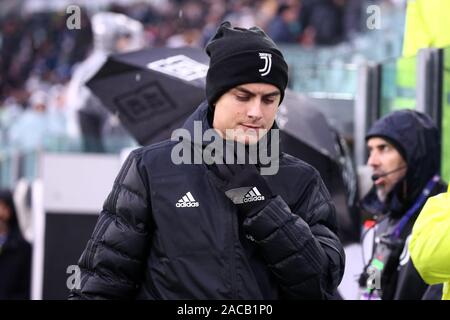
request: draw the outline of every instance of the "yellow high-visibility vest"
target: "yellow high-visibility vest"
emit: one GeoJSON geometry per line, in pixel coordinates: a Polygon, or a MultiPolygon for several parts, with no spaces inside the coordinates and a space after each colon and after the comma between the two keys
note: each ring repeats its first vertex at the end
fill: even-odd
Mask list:
{"type": "Polygon", "coordinates": [[[427,283],[432,284],[444,283],[443,300],[450,300],[450,186],[448,192],[429,198],[417,219],[414,225],[410,242],[409,243],[409,250],[412,261],[415,267],[421,276],[427,283]]]}
{"type": "Polygon", "coordinates": [[[412,56],[416,55],[418,50],[422,48],[433,47],[440,48],[450,46],[450,20],[449,16],[450,10],[450,0],[409,0],[407,4],[406,20],[403,47],[403,56],[412,56]]]}

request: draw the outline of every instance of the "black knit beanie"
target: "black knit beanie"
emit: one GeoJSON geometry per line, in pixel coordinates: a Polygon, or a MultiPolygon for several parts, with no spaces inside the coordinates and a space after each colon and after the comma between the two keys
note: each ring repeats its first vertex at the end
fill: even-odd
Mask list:
{"type": "Polygon", "coordinates": [[[249,29],[234,27],[228,22],[223,22],[209,42],[206,47],[206,52],[210,58],[210,62],[206,80],[206,95],[209,105],[213,106],[216,101],[226,92],[232,88],[241,84],[250,83],[266,83],[271,84],[279,88],[281,96],[280,103],[283,99],[288,80],[288,67],[281,52],[273,41],[259,27],[253,27],[249,29]]]}

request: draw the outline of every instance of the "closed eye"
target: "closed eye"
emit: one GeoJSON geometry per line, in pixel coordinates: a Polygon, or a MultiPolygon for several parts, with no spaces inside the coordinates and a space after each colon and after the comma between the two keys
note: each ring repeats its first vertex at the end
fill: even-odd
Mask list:
{"type": "Polygon", "coordinates": [[[249,97],[247,96],[236,95],[237,100],[240,101],[248,101],[249,99],[249,97]]]}
{"type": "Polygon", "coordinates": [[[275,99],[270,98],[272,99],[266,98],[262,100],[264,101],[263,102],[266,104],[271,104],[275,102],[275,99]]]}

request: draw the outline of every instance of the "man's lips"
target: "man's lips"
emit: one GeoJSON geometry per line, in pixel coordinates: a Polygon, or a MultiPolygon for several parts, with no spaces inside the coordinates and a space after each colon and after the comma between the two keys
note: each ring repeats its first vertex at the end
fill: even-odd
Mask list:
{"type": "Polygon", "coordinates": [[[259,129],[263,129],[263,127],[261,126],[250,124],[241,124],[239,125],[247,129],[252,129],[256,130],[259,129]]]}
{"type": "MultiPolygon", "coordinates": [[[[377,186],[385,182],[385,180],[383,176],[380,177],[376,180],[374,182],[375,185],[377,186]]],[[[381,172],[375,172],[372,174],[379,176],[379,175],[383,175],[385,173],[381,172]]]]}
{"type": "Polygon", "coordinates": [[[377,186],[383,184],[385,180],[383,179],[385,178],[381,177],[379,178],[375,181],[374,182],[375,185],[377,186]]]}

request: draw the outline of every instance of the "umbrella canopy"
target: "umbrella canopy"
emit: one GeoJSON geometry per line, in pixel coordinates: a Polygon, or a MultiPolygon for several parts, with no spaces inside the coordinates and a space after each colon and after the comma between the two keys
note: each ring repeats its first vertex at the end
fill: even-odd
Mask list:
{"type": "Polygon", "coordinates": [[[172,131],[181,126],[183,122],[205,97],[204,87],[206,74],[208,66],[208,57],[200,49],[190,48],[156,48],[136,51],[130,53],[111,55],[97,73],[86,84],[109,110],[118,116],[124,126],[140,144],[147,145],[170,137],[172,131]]]}
{"type": "Polygon", "coordinates": [[[345,141],[335,129],[331,127],[325,117],[308,97],[288,90],[277,114],[277,122],[280,129],[281,149],[285,152],[305,161],[317,169],[329,191],[336,209],[339,227],[339,237],[344,244],[359,241],[359,214],[356,207],[357,195],[357,179],[351,156],[345,141]]]}
{"type": "Polygon", "coordinates": [[[277,123],[279,127],[284,133],[289,135],[305,144],[305,146],[311,149],[317,153],[332,159],[337,159],[338,155],[334,130],[329,124],[324,115],[312,104],[310,100],[305,97],[290,90],[286,90],[285,97],[279,108],[277,115],[277,123]]]}

